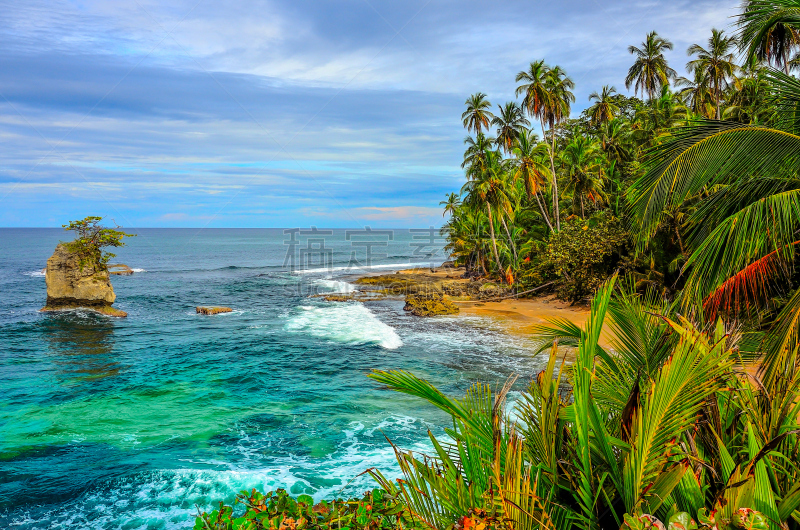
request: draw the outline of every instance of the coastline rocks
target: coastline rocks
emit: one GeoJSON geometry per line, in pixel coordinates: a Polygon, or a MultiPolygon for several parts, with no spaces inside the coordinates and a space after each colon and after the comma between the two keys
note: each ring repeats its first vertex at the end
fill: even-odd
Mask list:
{"type": "Polygon", "coordinates": [[[135,271],[127,265],[123,264],[112,264],[108,266],[108,270],[109,274],[114,275],[133,275],[135,271]]]}
{"type": "Polygon", "coordinates": [[[128,314],[110,306],[116,299],[107,268],[90,264],[85,264],[81,267],[79,256],[69,250],[62,244],[58,244],[52,256],[48,259],[45,274],[47,289],[47,299],[46,306],[40,311],[53,311],[82,308],[93,310],[109,316],[124,317],[128,314]]]}
{"type": "Polygon", "coordinates": [[[441,295],[434,294],[432,295],[410,295],[406,297],[405,302],[404,310],[409,311],[412,315],[425,317],[430,316],[455,314],[459,312],[459,308],[451,301],[441,295]]]}
{"type": "Polygon", "coordinates": [[[231,307],[217,306],[197,306],[196,311],[198,314],[211,315],[222,313],[228,313],[233,311],[231,307]]]}

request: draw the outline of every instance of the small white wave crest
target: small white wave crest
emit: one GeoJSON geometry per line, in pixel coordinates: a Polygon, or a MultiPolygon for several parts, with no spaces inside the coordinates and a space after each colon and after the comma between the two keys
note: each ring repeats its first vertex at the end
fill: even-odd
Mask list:
{"type": "Polygon", "coordinates": [[[24,272],[23,274],[27,276],[34,277],[45,277],[45,270],[43,269],[39,269],[39,270],[24,272]]]}
{"type": "Polygon", "coordinates": [[[334,303],[329,305],[315,306],[299,306],[300,312],[291,317],[285,326],[286,331],[299,333],[306,332],[314,336],[338,342],[353,344],[365,344],[372,343],[377,344],[387,349],[395,349],[401,347],[403,343],[394,328],[380,321],[370,310],[360,303],[334,303]]]}
{"type": "Polygon", "coordinates": [[[141,268],[132,268],[131,270],[135,273],[142,273],[147,272],[145,269],[141,268]]]}
{"type": "Polygon", "coordinates": [[[355,291],[355,286],[347,282],[329,279],[318,279],[312,283],[316,285],[323,289],[329,290],[336,293],[351,293],[355,291]]]}
{"type": "Polygon", "coordinates": [[[338,271],[353,271],[355,272],[363,270],[382,269],[395,269],[424,268],[428,268],[429,264],[421,262],[414,262],[410,263],[400,263],[384,264],[364,265],[356,263],[352,263],[345,266],[328,267],[320,268],[306,269],[291,271],[295,274],[311,274],[326,273],[338,271]]]}

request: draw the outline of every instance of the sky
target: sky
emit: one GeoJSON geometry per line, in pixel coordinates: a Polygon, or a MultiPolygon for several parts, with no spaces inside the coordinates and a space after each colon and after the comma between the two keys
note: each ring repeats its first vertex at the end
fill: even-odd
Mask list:
{"type": "Polygon", "coordinates": [[[67,0],[11,2],[0,1],[0,214],[0,227],[55,226],[89,215],[100,215],[126,227],[426,227],[443,223],[439,201],[462,186],[463,129],[460,118],[468,94],[483,91],[494,105],[514,100],[515,74],[537,59],[562,66],[576,83],[573,115],[589,106],[588,95],[608,83],[625,94],[624,77],[633,60],[627,49],[653,30],[675,43],[668,61],[682,75],[689,44],[707,42],[712,27],[728,28],[740,2],[724,0],[515,0],[490,2],[471,0],[246,0],[222,2],[207,0],[67,0]]]}

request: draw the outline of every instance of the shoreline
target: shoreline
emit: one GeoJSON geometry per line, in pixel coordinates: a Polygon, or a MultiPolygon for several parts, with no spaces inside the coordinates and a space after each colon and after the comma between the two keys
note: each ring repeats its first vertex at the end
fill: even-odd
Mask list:
{"type": "MultiPolygon", "coordinates": [[[[494,319],[508,334],[526,337],[530,337],[534,326],[547,323],[551,320],[567,319],[579,327],[584,326],[590,315],[590,307],[583,305],[573,305],[557,299],[554,294],[544,294],[528,298],[509,298],[495,301],[488,295],[489,300],[472,299],[468,297],[451,295],[447,291],[454,283],[469,284],[470,280],[462,278],[465,269],[440,267],[432,271],[426,268],[391,270],[378,274],[364,275],[350,278],[357,287],[372,287],[363,290],[364,295],[382,289],[386,296],[403,296],[400,290],[417,289],[444,292],[459,308],[459,312],[450,316],[478,316],[494,319]],[[392,292],[393,286],[397,286],[397,292],[392,292]]],[[[605,328],[601,333],[600,344],[605,347],[609,345],[610,332],[605,328]]],[[[485,280],[484,286],[492,283],[485,280]]]]}

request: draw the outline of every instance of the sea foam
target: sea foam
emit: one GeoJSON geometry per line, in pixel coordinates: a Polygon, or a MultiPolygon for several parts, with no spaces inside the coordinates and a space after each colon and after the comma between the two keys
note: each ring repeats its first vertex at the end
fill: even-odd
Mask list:
{"type": "Polygon", "coordinates": [[[285,326],[286,330],[292,332],[307,332],[314,336],[338,342],[353,344],[365,344],[372,343],[377,344],[387,349],[398,349],[403,343],[394,328],[380,321],[370,310],[360,303],[333,303],[328,305],[312,306],[300,306],[298,313],[291,317],[285,326]]]}
{"type": "Polygon", "coordinates": [[[351,293],[355,291],[355,286],[347,282],[337,280],[327,279],[316,279],[313,283],[323,289],[328,290],[335,293],[351,293]]]}

